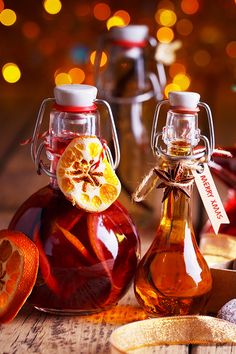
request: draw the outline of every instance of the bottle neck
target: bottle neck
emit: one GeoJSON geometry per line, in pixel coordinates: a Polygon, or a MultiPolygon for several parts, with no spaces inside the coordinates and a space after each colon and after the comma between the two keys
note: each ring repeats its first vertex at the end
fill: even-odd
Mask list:
{"type": "Polygon", "coordinates": [[[190,198],[189,198],[184,194],[180,191],[179,196],[176,200],[172,191],[168,197],[167,197],[163,203],[162,210],[161,221],[161,225],[164,225],[169,224],[175,222],[186,222],[191,227],[192,223],[191,200],[192,190],[192,186],[188,187],[188,192],[190,196],[190,198]]]}
{"type": "Polygon", "coordinates": [[[104,71],[97,73],[97,80],[101,97],[106,97],[109,102],[110,96],[114,98],[133,97],[150,90],[150,86],[147,73],[146,62],[144,54],[144,48],[135,46],[125,47],[116,45],[111,47],[108,53],[108,63],[104,71]]]}
{"type": "Polygon", "coordinates": [[[92,112],[66,112],[55,110],[53,110],[50,115],[49,133],[45,140],[45,145],[47,157],[50,162],[50,171],[55,177],[50,177],[50,183],[53,188],[58,188],[56,176],[56,171],[58,162],[61,156],[67,147],[73,139],[79,136],[100,136],[100,118],[99,114],[97,110],[92,112]]]}
{"type": "Polygon", "coordinates": [[[188,146],[192,148],[197,145],[200,139],[200,131],[198,127],[198,117],[197,113],[185,112],[177,112],[170,110],[167,115],[166,124],[163,130],[163,139],[166,145],[168,150],[172,149],[173,144],[175,144],[177,148],[173,153],[173,155],[177,154],[176,157],[180,154],[185,155],[190,155],[191,151],[186,150],[186,154],[184,150],[181,153],[181,143],[184,148],[188,146]]]}
{"type": "MultiPolygon", "coordinates": [[[[200,131],[198,128],[198,118],[196,113],[184,112],[177,112],[170,110],[167,116],[166,125],[163,129],[163,139],[167,147],[166,151],[167,155],[175,157],[189,156],[192,155],[194,146],[196,146],[199,141],[200,131]]],[[[188,198],[177,186],[172,188],[171,192],[164,202],[162,214],[161,224],[171,223],[174,221],[181,221],[184,226],[184,223],[192,224],[191,218],[192,219],[190,203],[191,198],[188,198]]],[[[178,159],[175,163],[171,162],[165,162],[164,169],[173,171],[178,163],[178,159]]],[[[184,168],[180,177],[189,177],[190,171],[186,168],[184,168]]],[[[192,186],[189,185],[185,187],[188,194],[192,194],[192,186]]],[[[175,182],[179,182],[177,176],[175,176],[175,182]]]]}
{"type": "MultiPolygon", "coordinates": [[[[180,240],[184,240],[186,227],[192,230],[192,215],[191,204],[192,188],[192,184],[190,184],[184,188],[190,197],[185,194],[177,187],[174,186],[172,190],[164,201],[163,203],[161,217],[160,228],[170,229],[170,234],[175,235],[174,237],[180,240]],[[174,229],[176,226],[178,229],[178,233],[174,232],[171,232],[172,228],[174,229]]],[[[167,147],[167,151],[168,155],[175,156],[184,156],[191,155],[192,153],[193,146],[185,141],[170,142],[167,147]]],[[[174,164],[171,162],[164,162],[164,169],[170,173],[170,170],[174,171],[178,163],[178,161],[174,164]]],[[[181,178],[189,177],[190,173],[189,169],[185,168],[181,172],[181,178]]],[[[176,176],[175,181],[178,182],[178,178],[176,176]]]]}

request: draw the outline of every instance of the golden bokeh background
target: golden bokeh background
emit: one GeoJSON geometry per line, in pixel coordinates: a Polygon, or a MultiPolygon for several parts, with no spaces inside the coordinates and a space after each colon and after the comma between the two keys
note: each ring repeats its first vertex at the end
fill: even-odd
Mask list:
{"type": "MultiPolygon", "coordinates": [[[[54,85],[59,85],[65,83],[81,83],[94,84],[93,74],[95,54],[99,37],[113,26],[124,26],[128,24],[148,24],[150,34],[160,42],[172,45],[176,40],[181,42],[181,48],[176,51],[176,61],[165,68],[168,79],[165,95],[172,89],[196,91],[200,93],[202,100],[209,104],[213,112],[215,122],[217,143],[221,145],[232,145],[235,141],[235,131],[236,99],[236,4],[235,0],[211,0],[207,1],[199,0],[126,1],[44,0],[36,1],[24,0],[20,1],[6,0],[0,0],[1,72],[0,80],[1,94],[1,101],[10,97],[13,102],[15,97],[29,94],[29,107],[32,101],[31,96],[38,97],[38,103],[44,97],[51,96],[54,85]]],[[[107,55],[104,51],[101,64],[105,67],[107,60],[107,55]]]]}
{"type": "MultiPolygon", "coordinates": [[[[40,104],[45,97],[52,97],[55,84],[74,83],[94,84],[94,62],[99,38],[114,26],[124,26],[128,24],[144,24],[148,26],[150,35],[168,48],[174,59],[165,68],[167,79],[165,94],[170,90],[184,90],[200,92],[201,100],[210,105],[214,117],[216,141],[217,145],[226,146],[236,144],[236,0],[118,0],[99,0],[95,1],[81,0],[20,0],[0,0],[0,120],[1,128],[0,151],[0,182],[1,186],[0,225],[5,227],[15,211],[26,198],[48,182],[48,176],[37,176],[31,159],[29,145],[20,148],[20,142],[32,136],[33,129],[40,104]]],[[[199,124],[204,134],[207,134],[205,114],[200,114],[199,124]]],[[[109,58],[104,50],[101,62],[101,70],[105,69],[109,58]]],[[[45,122],[45,131],[49,122],[45,122]]],[[[221,193],[224,199],[227,193],[221,193]]]]}

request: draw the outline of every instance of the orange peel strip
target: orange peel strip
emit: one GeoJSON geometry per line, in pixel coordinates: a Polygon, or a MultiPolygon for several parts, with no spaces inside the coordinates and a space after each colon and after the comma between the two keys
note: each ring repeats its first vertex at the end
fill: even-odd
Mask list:
{"type": "Polygon", "coordinates": [[[91,263],[94,263],[94,260],[92,256],[91,256],[86,248],[78,238],[69,231],[60,226],[61,225],[56,224],[56,225],[61,232],[62,232],[64,236],[78,251],[81,254],[91,263]]]}
{"type": "Polygon", "coordinates": [[[107,260],[106,259],[101,245],[99,240],[97,236],[97,232],[99,219],[99,214],[89,214],[87,219],[88,227],[88,233],[90,242],[93,249],[98,259],[99,259],[103,266],[110,280],[111,284],[111,288],[110,293],[104,304],[104,305],[108,304],[112,302],[112,298],[116,299],[117,295],[118,294],[119,294],[122,288],[115,285],[113,278],[112,273],[107,264],[107,260]]]}
{"type": "Polygon", "coordinates": [[[60,288],[58,283],[55,277],[54,277],[52,273],[50,264],[44,251],[44,249],[40,239],[40,236],[38,227],[37,227],[34,232],[34,241],[39,251],[39,255],[40,269],[44,280],[47,285],[55,294],[59,294],[60,292],[60,288]]]}

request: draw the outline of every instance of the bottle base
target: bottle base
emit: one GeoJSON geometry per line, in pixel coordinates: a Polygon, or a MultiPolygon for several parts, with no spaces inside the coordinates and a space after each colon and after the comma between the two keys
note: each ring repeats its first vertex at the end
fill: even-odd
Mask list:
{"type": "Polygon", "coordinates": [[[64,309],[59,309],[43,308],[36,306],[33,307],[39,311],[46,313],[51,314],[62,316],[80,316],[91,315],[95,314],[108,310],[114,306],[109,306],[105,308],[101,309],[80,310],[64,309]]]}

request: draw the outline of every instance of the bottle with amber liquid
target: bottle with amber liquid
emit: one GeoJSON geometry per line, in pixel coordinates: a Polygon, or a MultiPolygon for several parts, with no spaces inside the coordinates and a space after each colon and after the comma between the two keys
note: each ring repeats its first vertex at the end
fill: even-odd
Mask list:
{"type": "Polygon", "coordinates": [[[38,277],[29,301],[38,309],[46,312],[62,314],[87,314],[97,312],[109,308],[117,303],[127,290],[133,278],[139,256],[139,240],[136,229],[125,208],[116,200],[119,190],[119,181],[114,172],[119,162],[119,146],[111,110],[106,101],[96,100],[97,88],[87,85],[63,85],[55,88],[54,93],[56,98],[44,100],[40,109],[33,136],[31,146],[32,158],[39,173],[43,171],[50,177],[50,183],[29,197],[17,211],[8,228],[22,231],[34,241],[39,251],[40,263],[38,277]],[[100,116],[97,106],[100,102],[106,105],[110,117],[115,155],[115,162],[105,141],[100,135],[100,116]],[[50,118],[49,131],[44,135],[44,140],[39,141],[41,124],[44,117],[44,111],[47,103],[53,103],[50,118]],[[42,160],[44,150],[50,162],[50,167],[42,160]]]}
{"type": "Polygon", "coordinates": [[[165,316],[199,314],[203,309],[208,299],[212,285],[211,273],[205,260],[197,244],[192,223],[191,205],[192,197],[192,189],[194,180],[191,169],[198,166],[200,162],[209,161],[214,147],[214,137],[212,120],[209,108],[205,103],[199,103],[199,94],[190,92],[169,92],[169,100],[161,102],[157,108],[152,131],[152,146],[154,154],[158,156],[158,164],[154,171],[159,181],[158,188],[164,188],[164,193],[162,201],[162,213],[159,227],[157,229],[156,236],[151,246],[139,264],[135,279],[134,288],[137,299],[147,313],[151,316],[165,316]],[[210,143],[207,138],[201,135],[198,126],[198,106],[202,106],[207,109],[210,131],[210,143]],[[157,133],[157,126],[158,116],[161,105],[166,103],[171,105],[167,115],[166,125],[161,133],[157,133]],[[196,148],[200,140],[204,142],[206,149],[200,152],[196,148]]]}

